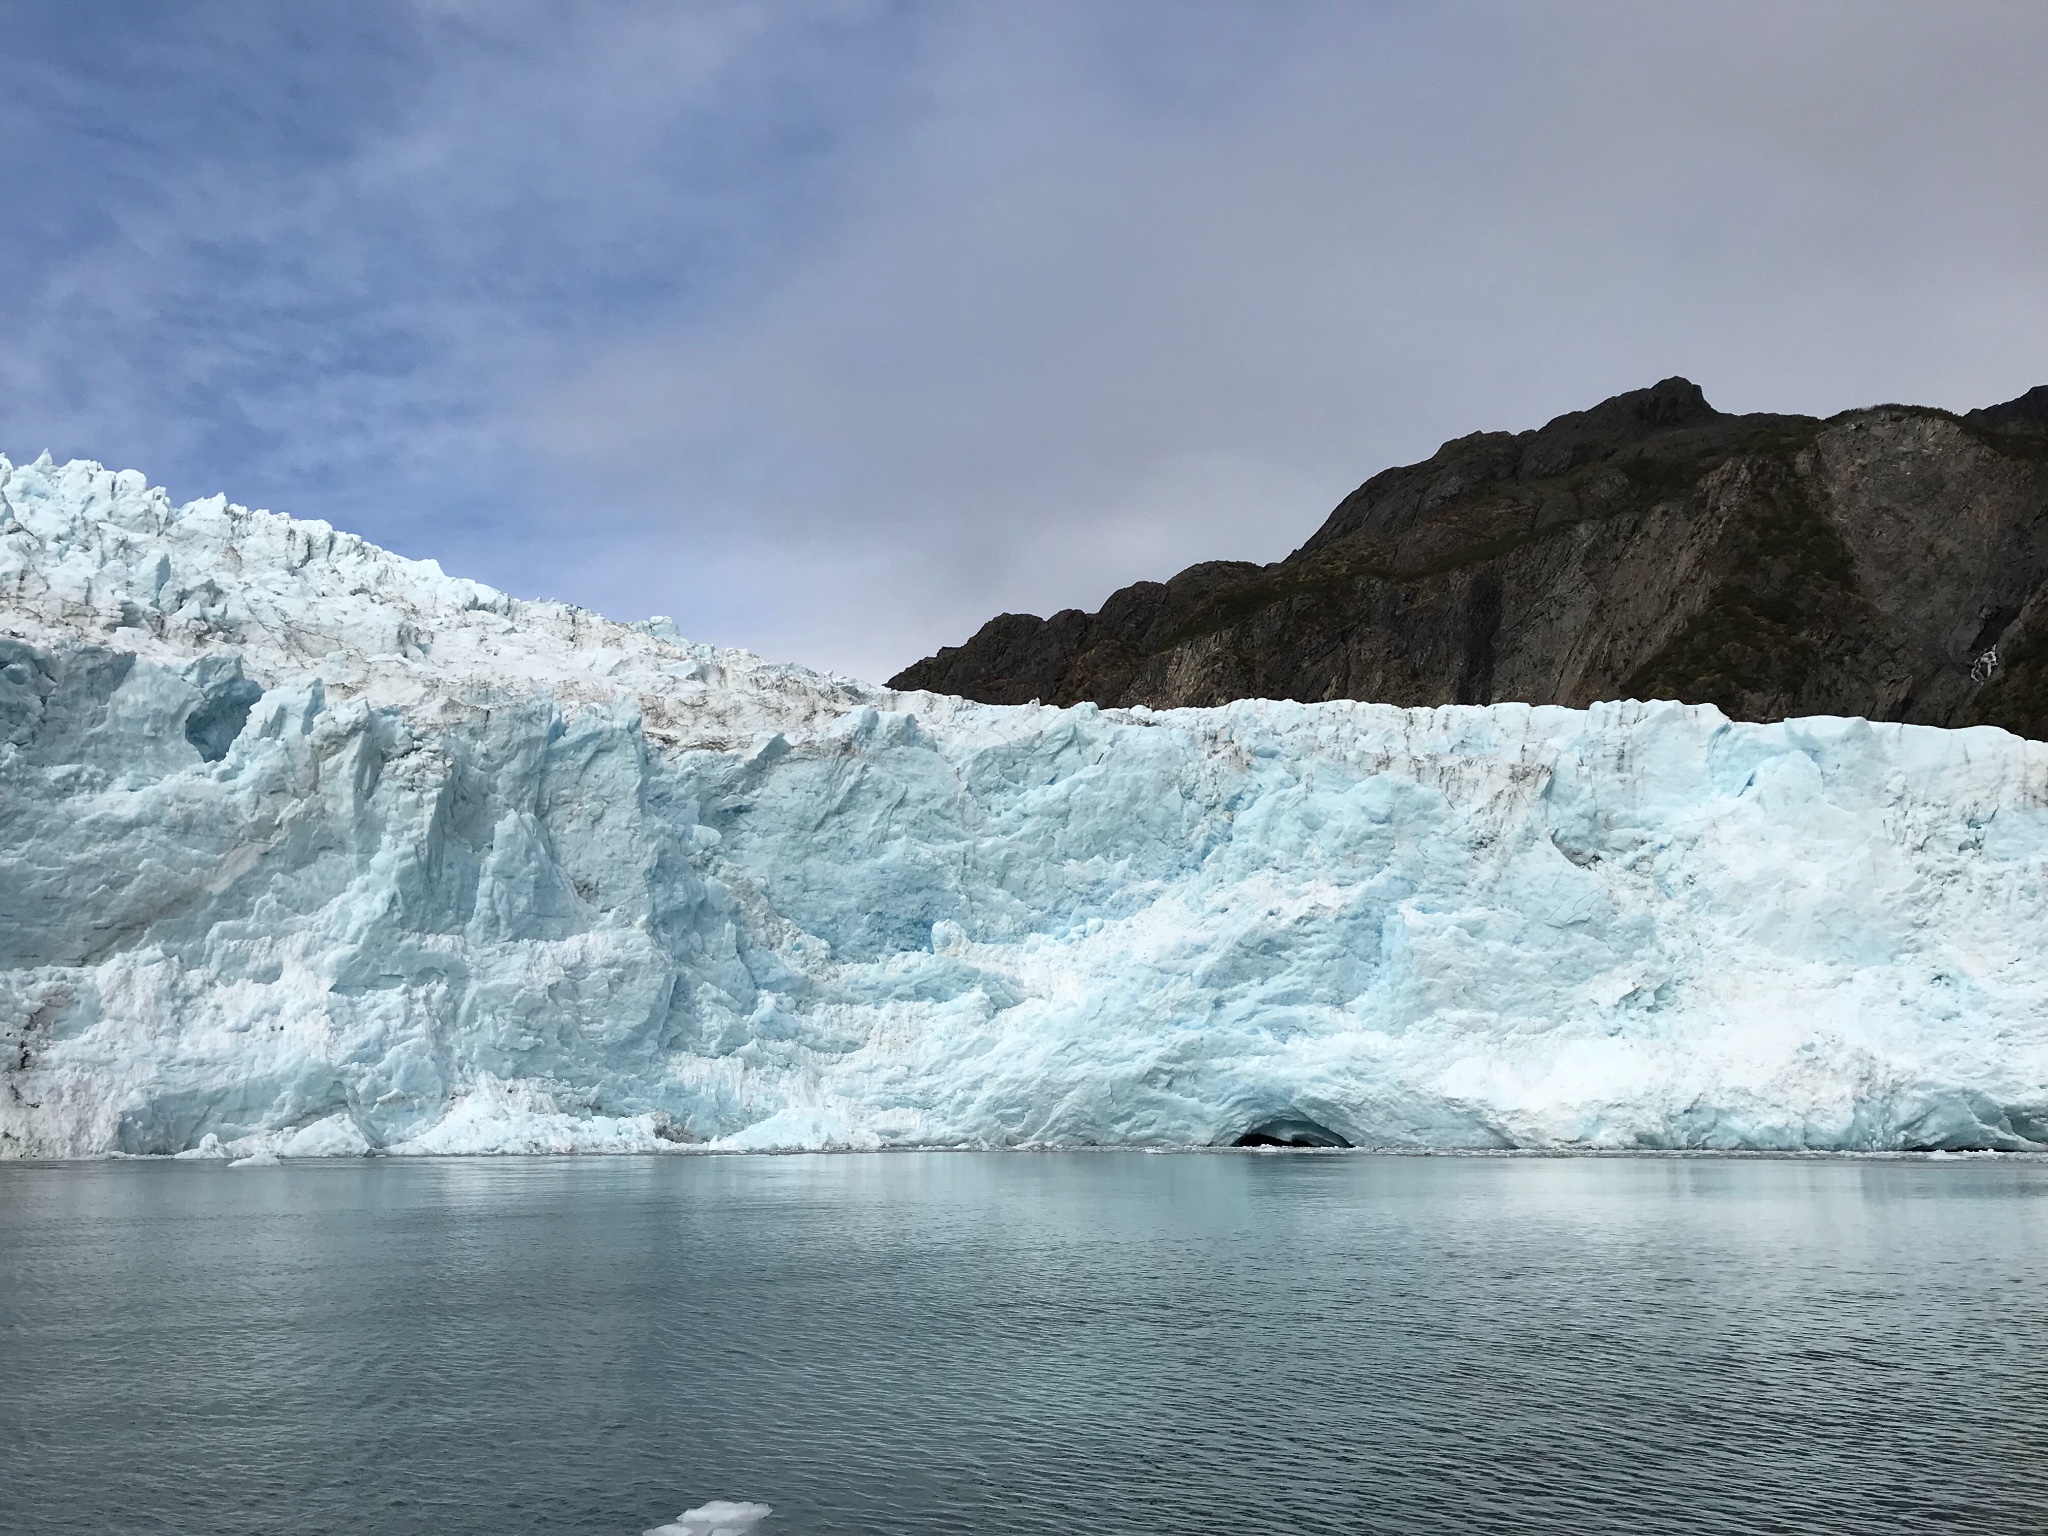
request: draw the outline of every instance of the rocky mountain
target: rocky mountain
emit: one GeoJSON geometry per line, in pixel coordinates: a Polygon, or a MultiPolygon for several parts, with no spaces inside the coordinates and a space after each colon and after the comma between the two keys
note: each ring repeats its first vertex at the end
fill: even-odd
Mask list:
{"type": "Polygon", "coordinates": [[[1302,548],[1271,566],[1215,561],[1117,591],[1096,614],[999,615],[967,642],[912,665],[891,682],[992,703],[1206,706],[1243,698],[1372,700],[1411,706],[1508,701],[1576,706],[1628,697],[1714,704],[1733,718],[1764,721],[1819,713],[1948,726],[1995,724],[2036,739],[2048,737],[2048,386],[1969,415],[1893,404],[1817,418],[1717,412],[1693,383],[1676,377],[1521,433],[1481,432],[1446,443],[1428,462],[1383,471],[1346,497],[1302,548]]]}

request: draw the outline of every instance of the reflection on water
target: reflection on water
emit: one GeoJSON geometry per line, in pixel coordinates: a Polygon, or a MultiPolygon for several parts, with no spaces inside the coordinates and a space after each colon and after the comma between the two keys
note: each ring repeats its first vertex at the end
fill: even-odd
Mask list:
{"type": "Polygon", "coordinates": [[[177,1163],[0,1168],[0,1531],[634,1536],[717,1494],[774,1506],[753,1536],[832,1532],[1668,1532],[2042,1530],[2048,1387],[2048,1163],[1974,1160],[1446,1159],[1252,1153],[1202,1156],[976,1154],[312,1164],[235,1171],[177,1163]]]}

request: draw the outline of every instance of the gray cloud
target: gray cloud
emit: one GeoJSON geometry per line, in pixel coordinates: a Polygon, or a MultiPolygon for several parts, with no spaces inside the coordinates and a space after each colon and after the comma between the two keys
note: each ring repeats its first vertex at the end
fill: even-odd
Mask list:
{"type": "Polygon", "coordinates": [[[692,634],[876,676],[1010,608],[1047,612],[1207,557],[1277,558],[1365,475],[1477,427],[1519,427],[1680,371],[1725,408],[1830,411],[1890,397],[1967,408],[2048,378],[2048,187],[2034,165],[2048,128],[2048,11],[2034,5],[1859,4],[1073,5],[396,10],[381,51],[344,39],[333,51],[366,85],[317,106],[313,143],[218,125],[191,130],[156,191],[41,270],[45,303],[0,317],[27,340],[0,369],[10,421],[49,422],[100,458],[161,451],[193,485],[317,513],[522,592],[563,595],[624,616],[667,610],[692,634]],[[83,370],[81,348],[122,366],[83,370]]]}
{"type": "Polygon", "coordinates": [[[1159,32],[1104,33],[1087,10],[963,8],[925,37],[918,119],[849,158],[840,193],[846,212],[761,302],[718,327],[655,333],[603,354],[535,405],[556,453],[616,488],[623,532],[657,562],[685,529],[715,626],[773,650],[884,672],[1002,610],[1092,604],[1120,583],[1209,557],[1277,558],[1364,475],[1475,427],[1520,426],[1682,370],[1729,408],[1828,411],[1891,397],[1968,407],[2048,378],[2048,199],[2029,162],[2048,122],[2039,76],[2048,16],[2013,6],[1955,13],[1865,6],[1584,7],[1299,8],[1236,68],[1242,11],[1204,12],[1161,69],[1193,83],[1152,93],[1130,73],[1184,9],[1151,13],[1159,32]]]}

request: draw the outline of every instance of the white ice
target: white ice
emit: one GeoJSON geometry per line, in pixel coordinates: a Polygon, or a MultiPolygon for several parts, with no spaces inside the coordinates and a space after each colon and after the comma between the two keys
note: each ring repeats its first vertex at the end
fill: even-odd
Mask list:
{"type": "Polygon", "coordinates": [[[1948,732],[1832,718],[1733,726],[1711,708],[1617,702],[1585,711],[1248,702],[1206,711],[997,708],[870,687],[491,590],[314,524],[206,500],[176,508],[139,475],[44,460],[0,473],[0,1155],[638,1152],[937,1146],[1213,1145],[1271,1119],[1312,1120],[1356,1144],[1399,1147],[2032,1148],[2048,1137],[2048,747],[1989,729],[1948,732]]]}
{"type": "Polygon", "coordinates": [[[770,1506],[757,1503],[715,1500],[683,1512],[675,1522],[651,1529],[643,1536],[743,1536],[772,1512],[770,1506]]]}

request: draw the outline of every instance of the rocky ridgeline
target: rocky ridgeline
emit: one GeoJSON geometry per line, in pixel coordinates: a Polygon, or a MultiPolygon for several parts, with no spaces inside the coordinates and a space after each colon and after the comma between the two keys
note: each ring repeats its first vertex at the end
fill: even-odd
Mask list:
{"type": "Polygon", "coordinates": [[[2048,737],[2048,387],[1969,415],[1896,405],[1828,418],[1718,413],[1691,382],[1675,378],[1522,433],[1478,433],[1447,443],[1428,462],[1382,472],[1345,499],[1303,548],[1274,565],[1214,562],[1117,591],[1096,614],[1000,615],[967,642],[910,666],[892,682],[997,703],[1202,706],[1244,698],[1372,700],[1407,705],[1515,701],[1573,706],[1629,698],[1708,703],[1743,721],[1827,714],[1948,726],[1995,724],[2036,739],[2048,737]]]}

